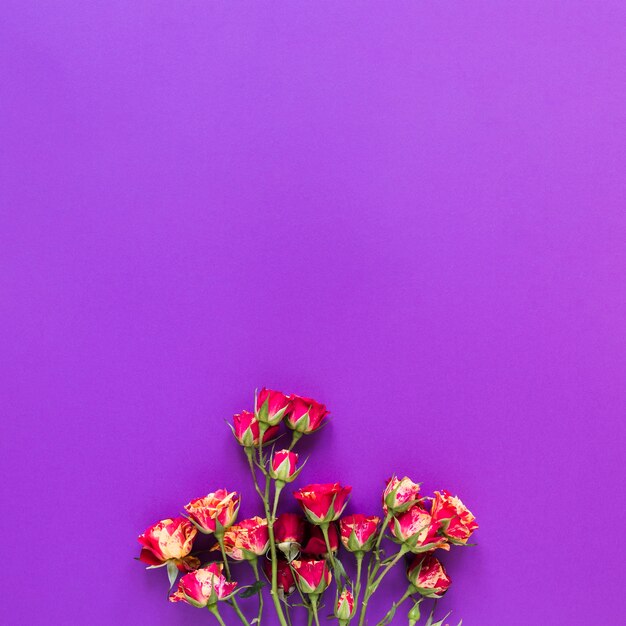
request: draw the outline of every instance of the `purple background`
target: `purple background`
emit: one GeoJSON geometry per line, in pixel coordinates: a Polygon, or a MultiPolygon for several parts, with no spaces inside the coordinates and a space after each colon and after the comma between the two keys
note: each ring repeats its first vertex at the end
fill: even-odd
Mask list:
{"type": "MultiPolygon", "coordinates": [[[[254,387],[266,385],[313,396],[328,404],[335,421],[315,439],[315,451],[299,482],[338,480],[354,486],[351,511],[377,512],[382,481],[394,471],[459,493],[479,518],[478,547],[443,556],[455,583],[443,604],[468,626],[623,623],[626,608],[623,590],[625,346],[625,38],[625,2],[296,2],[248,3],[4,0],[0,12],[1,90],[1,350],[3,524],[3,622],[14,624],[205,624],[213,619],[203,612],[165,602],[165,572],[143,572],[135,536],[152,522],[177,512],[190,498],[222,486],[243,489],[243,515],[259,512],[241,455],[222,420],[251,405],[254,387]]],[[[386,605],[402,591],[400,571],[379,599],[386,605]]]]}

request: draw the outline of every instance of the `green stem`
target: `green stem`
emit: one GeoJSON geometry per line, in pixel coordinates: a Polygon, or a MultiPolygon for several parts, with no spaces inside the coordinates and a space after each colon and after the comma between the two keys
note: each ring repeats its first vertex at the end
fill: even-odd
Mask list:
{"type": "Polygon", "coordinates": [[[408,599],[415,590],[411,584],[407,590],[404,594],[398,601],[393,604],[391,609],[387,613],[383,619],[379,622],[378,622],[377,626],[385,626],[393,616],[398,607],[404,602],[408,599]]]}
{"type": "Polygon", "coordinates": [[[376,591],[382,580],[391,569],[402,557],[409,549],[403,544],[398,553],[389,561],[381,574],[377,579],[377,575],[380,569],[380,564],[375,565],[369,574],[363,601],[361,607],[359,622],[359,626],[364,626],[366,613],[369,599],[376,591]]]}
{"type": "MultiPolygon", "coordinates": [[[[227,579],[230,581],[231,579],[230,569],[227,555],[224,544],[223,533],[221,532],[215,534],[217,540],[222,554],[227,579]]],[[[231,600],[232,602],[232,606],[242,622],[246,626],[250,626],[248,620],[246,619],[238,605],[238,604],[236,599],[234,595],[231,600]]]]}
{"type": "Polygon", "coordinates": [[[277,505],[277,499],[275,496],[274,515],[270,509],[269,502],[270,478],[264,465],[263,450],[263,437],[266,431],[265,425],[259,423],[259,439],[258,443],[259,467],[263,473],[265,478],[265,488],[263,492],[259,486],[254,465],[253,455],[246,449],[251,472],[256,490],[263,503],[264,510],[268,526],[268,532],[270,540],[270,549],[272,569],[270,594],[281,626],[289,626],[285,618],[280,599],[278,595],[277,576],[277,554],[274,533],[275,512],[277,505]]]}
{"type": "Polygon", "coordinates": [[[294,431],[292,436],[292,440],[288,449],[290,451],[292,450],[303,435],[303,433],[296,431],[294,431]]]}
{"type": "Polygon", "coordinates": [[[329,523],[324,523],[320,525],[325,542],[329,560],[331,564],[333,571],[336,583],[339,593],[343,592],[342,591],[343,587],[337,566],[334,554],[331,548],[328,531],[329,523]]]}
{"type": "MultiPolygon", "coordinates": [[[[363,552],[356,552],[355,554],[357,566],[356,577],[354,592],[354,605],[358,607],[358,605],[361,589],[362,565],[363,564],[364,554],[363,552]]],[[[350,619],[345,621],[348,623],[352,620],[350,619]]]]}
{"type": "Polygon", "coordinates": [[[320,626],[317,607],[319,596],[316,594],[310,594],[311,604],[311,608],[312,610],[315,623],[316,626],[320,626]]]}
{"type": "Polygon", "coordinates": [[[382,580],[386,575],[398,562],[409,550],[403,544],[400,549],[396,555],[387,565],[383,570],[379,577],[375,579],[371,586],[373,587],[372,594],[376,591],[382,580]]]}
{"type": "Polygon", "coordinates": [[[226,626],[226,625],[220,615],[216,604],[208,606],[209,611],[213,614],[221,626],[226,626]]]}
{"type": "Polygon", "coordinates": [[[268,532],[270,540],[270,549],[272,570],[271,581],[271,595],[281,626],[288,626],[282,608],[280,599],[278,593],[277,562],[277,552],[274,531],[274,525],[276,518],[276,514],[280,493],[280,488],[276,487],[274,498],[274,502],[272,511],[270,511],[269,502],[269,476],[266,475],[266,492],[267,496],[264,500],[264,504],[268,523],[268,532]]]}
{"type": "Polygon", "coordinates": [[[292,622],[291,621],[289,605],[286,599],[284,599],[283,602],[285,606],[285,614],[288,625],[288,626],[292,626],[292,622]]]}
{"type": "MultiPolygon", "coordinates": [[[[260,626],[264,607],[262,587],[259,584],[258,594],[259,608],[257,620],[257,624],[260,626]]],[[[260,580],[257,559],[250,561],[250,562],[254,572],[255,580],[258,583],[262,582],[260,580]]]]}
{"type": "Polygon", "coordinates": [[[308,613],[307,626],[312,626],[313,622],[313,612],[310,606],[308,609],[308,613]]]}

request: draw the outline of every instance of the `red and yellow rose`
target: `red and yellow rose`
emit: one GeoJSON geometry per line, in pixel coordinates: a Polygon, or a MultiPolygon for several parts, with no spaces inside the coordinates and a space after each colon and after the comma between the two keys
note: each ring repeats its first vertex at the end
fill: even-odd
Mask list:
{"type": "Polygon", "coordinates": [[[193,500],[184,507],[194,525],[203,533],[208,534],[216,532],[221,532],[232,525],[236,520],[239,507],[239,495],[235,492],[230,492],[225,489],[220,489],[203,497],[193,500]]]}
{"type": "Polygon", "coordinates": [[[361,514],[354,514],[342,518],[339,522],[341,534],[341,542],[348,551],[353,552],[366,552],[372,549],[376,540],[376,532],[381,518],[374,516],[367,517],[361,514]]]}
{"type": "Polygon", "coordinates": [[[410,582],[420,594],[426,597],[439,598],[446,592],[450,585],[451,581],[440,561],[430,554],[423,556],[417,556],[409,566],[407,570],[407,576],[410,582]]]}
{"type": "Polygon", "coordinates": [[[183,517],[178,517],[173,519],[167,519],[160,521],[147,529],[137,538],[142,547],[139,559],[151,567],[159,567],[171,562],[175,563],[179,570],[184,571],[193,569],[201,565],[197,557],[189,556],[197,530],[190,521],[183,517]]]}
{"type": "Polygon", "coordinates": [[[442,532],[452,543],[461,544],[466,544],[471,535],[478,527],[474,516],[465,506],[459,498],[450,494],[446,490],[435,493],[431,509],[431,515],[434,522],[438,524],[442,532]]]}
{"type": "Polygon", "coordinates": [[[214,605],[219,601],[226,600],[231,597],[237,586],[237,582],[228,582],[221,573],[222,565],[217,563],[213,563],[207,567],[196,570],[182,577],[179,582],[177,590],[169,596],[170,602],[178,602],[183,601],[198,608],[203,608],[214,605]]]}

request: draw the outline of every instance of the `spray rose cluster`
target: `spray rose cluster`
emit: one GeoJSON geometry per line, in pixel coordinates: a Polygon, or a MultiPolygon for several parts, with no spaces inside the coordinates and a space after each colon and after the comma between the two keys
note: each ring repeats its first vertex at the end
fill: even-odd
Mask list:
{"type": "MultiPolygon", "coordinates": [[[[477,525],[474,517],[459,498],[446,491],[435,492],[432,498],[421,494],[420,485],[407,478],[390,477],[383,491],[381,515],[345,514],[352,488],[338,483],[308,484],[292,493],[303,513],[278,512],[282,490],[297,478],[304,467],[294,449],[301,438],[322,428],[329,413],[323,404],[311,399],[265,389],[255,394],[254,411],[235,414],[231,428],[234,436],[245,452],[256,492],[263,506],[263,515],[239,520],[240,494],[221,488],[191,500],[184,507],[184,516],[160,520],[138,537],[142,547],[139,558],[150,568],[166,567],[170,583],[170,600],[208,609],[222,626],[226,623],[220,611],[220,605],[229,605],[243,625],[261,624],[264,616],[264,587],[269,588],[269,595],[281,626],[291,626],[292,611],[301,606],[308,612],[308,623],[319,625],[322,600],[332,603],[333,615],[340,626],[366,623],[369,602],[390,570],[401,562],[406,561],[406,587],[378,626],[397,620],[398,608],[409,599],[413,603],[406,618],[410,626],[417,624],[421,617],[420,604],[426,599],[440,599],[452,583],[436,553],[467,544],[477,525]],[[255,584],[241,587],[231,576],[232,563],[249,562],[255,577],[255,584]],[[255,619],[248,618],[238,601],[254,596],[259,599],[255,619]],[[214,545],[209,551],[194,551],[194,541],[201,535],[213,536],[214,545]],[[349,577],[340,558],[340,549],[353,555],[355,576],[349,577]],[[281,424],[292,434],[288,447],[279,446],[281,424]],[[398,545],[392,554],[385,554],[386,539],[398,545]]],[[[444,620],[434,621],[434,608],[427,617],[426,626],[441,626],[444,620]]]]}

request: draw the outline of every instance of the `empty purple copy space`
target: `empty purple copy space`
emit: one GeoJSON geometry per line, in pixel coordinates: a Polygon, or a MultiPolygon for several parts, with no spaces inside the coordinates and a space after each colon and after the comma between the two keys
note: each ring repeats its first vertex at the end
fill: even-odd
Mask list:
{"type": "MultiPolygon", "coordinates": [[[[392,471],[459,494],[478,517],[477,547],[441,555],[454,584],[440,605],[466,626],[624,624],[624,526],[625,298],[626,4],[622,1],[338,2],[3,1],[0,10],[0,283],[2,531],[8,556],[2,563],[2,624],[208,624],[209,612],[167,602],[165,571],[143,571],[136,536],[153,522],[179,513],[187,501],[221,486],[242,491],[242,517],[261,513],[240,451],[223,420],[252,405],[253,388],[264,385],[317,398],[329,405],[333,422],[304,446],[311,457],[296,485],[338,480],[354,487],[349,512],[380,513],[380,491],[392,471]]],[[[398,568],[372,604],[371,625],[403,591],[403,572],[398,568]]],[[[288,488],[284,511],[297,507],[288,488]]],[[[247,580],[245,564],[234,571],[247,580]]],[[[407,624],[403,612],[392,623],[407,624]]]]}

